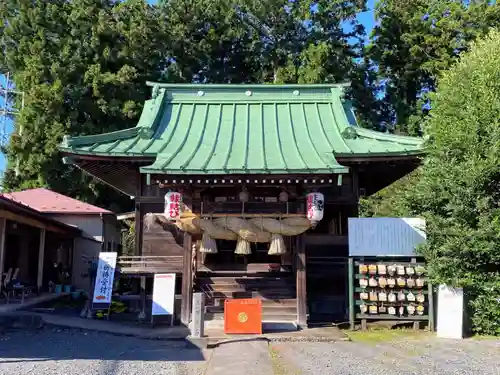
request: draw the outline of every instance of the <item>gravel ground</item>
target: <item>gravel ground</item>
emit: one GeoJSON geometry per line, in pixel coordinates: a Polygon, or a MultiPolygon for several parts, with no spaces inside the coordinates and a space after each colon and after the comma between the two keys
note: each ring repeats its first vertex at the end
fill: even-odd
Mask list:
{"type": "Polygon", "coordinates": [[[353,342],[319,343],[286,343],[272,344],[272,348],[280,365],[279,375],[319,375],[409,375],[413,374],[460,375],[476,374],[487,375],[500,375],[500,340],[476,340],[472,339],[459,341],[445,340],[429,337],[421,339],[405,339],[382,344],[353,342]]]}
{"type": "Polygon", "coordinates": [[[176,343],[161,341],[144,340],[126,337],[122,337],[92,332],[84,332],[76,330],[65,330],[54,328],[46,328],[40,331],[20,331],[12,330],[0,335],[0,374],[16,375],[21,374],[54,375],[58,374],[95,375],[147,375],[151,374],[180,375],[200,375],[204,373],[206,365],[207,352],[203,353],[197,349],[187,349],[185,344],[181,342],[176,343]]]}

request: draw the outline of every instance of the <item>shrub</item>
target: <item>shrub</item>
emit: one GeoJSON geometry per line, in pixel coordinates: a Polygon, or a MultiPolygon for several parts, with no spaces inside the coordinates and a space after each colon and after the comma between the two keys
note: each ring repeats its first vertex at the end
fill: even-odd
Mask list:
{"type": "Polygon", "coordinates": [[[424,130],[427,138],[426,145],[427,152],[422,170],[416,183],[406,193],[404,203],[410,213],[427,218],[428,242],[420,250],[428,261],[430,274],[435,283],[442,283],[465,288],[470,294],[474,330],[479,333],[500,335],[500,305],[498,301],[500,288],[500,63],[500,32],[494,30],[484,39],[473,44],[470,51],[462,55],[459,62],[439,78],[437,92],[431,96],[432,104],[431,116],[426,122],[424,130]]]}

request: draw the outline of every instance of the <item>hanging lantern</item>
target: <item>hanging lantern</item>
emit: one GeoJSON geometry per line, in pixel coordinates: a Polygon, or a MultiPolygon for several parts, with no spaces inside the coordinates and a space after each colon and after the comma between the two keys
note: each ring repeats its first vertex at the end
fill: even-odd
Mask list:
{"type": "Polygon", "coordinates": [[[314,227],[317,223],[323,219],[324,211],[324,195],[318,192],[308,193],[306,198],[307,204],[307,217],[313,226],[314,227]]]}
{"type": "Polygon", "coordinates": [[[167,192],[165,195],[165,201],[164,214],[167,219],[175,219],[180,217],[182,204],[182,194],[178,192],[167,192]]]}

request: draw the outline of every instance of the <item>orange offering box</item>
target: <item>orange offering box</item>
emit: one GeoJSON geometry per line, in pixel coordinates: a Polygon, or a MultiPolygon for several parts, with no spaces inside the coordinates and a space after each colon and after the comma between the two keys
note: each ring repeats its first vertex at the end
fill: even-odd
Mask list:
{"type": "Polygon", "coordinates": [[[259,299],[234,299],[230,300],[225,300],[224,305],[224,332],[227,334],[262,334],[262,301],[259,299]]]}

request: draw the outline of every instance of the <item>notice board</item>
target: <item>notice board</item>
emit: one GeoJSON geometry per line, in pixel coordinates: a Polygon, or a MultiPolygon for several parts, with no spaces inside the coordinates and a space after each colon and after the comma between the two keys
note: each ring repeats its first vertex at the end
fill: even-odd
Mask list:
{"type": "Polygon", "coordinates": [[[154,274],[154,280],[152,302],[152,316],[167,315],[174,315],[175,288],[176,278],[176,273],[167,273],[165,274],[154,274]]]}

